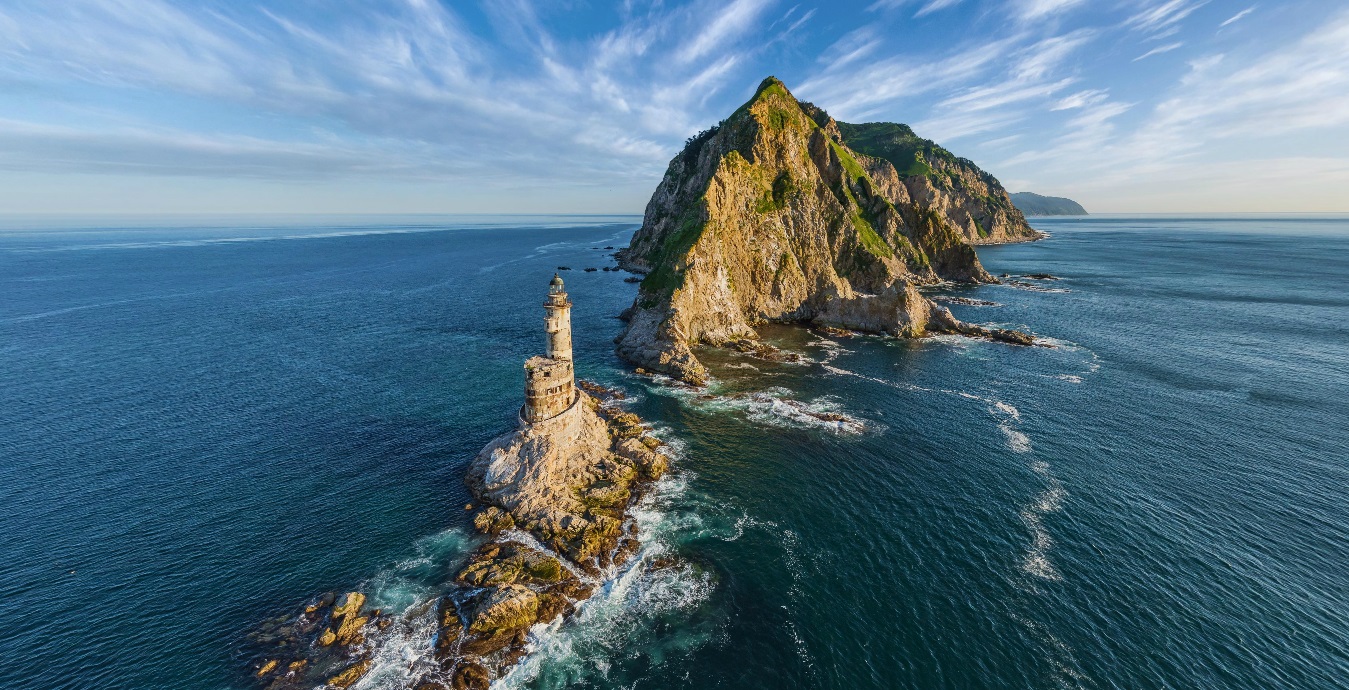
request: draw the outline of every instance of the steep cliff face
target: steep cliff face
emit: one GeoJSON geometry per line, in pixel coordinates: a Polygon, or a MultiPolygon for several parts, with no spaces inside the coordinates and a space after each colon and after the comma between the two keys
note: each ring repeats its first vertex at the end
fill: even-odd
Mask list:
{"type": "Polygon", "coordinates": [[[623,268],[646,274],[633,307],[625,312],[630,324],[618,341],[618,353],[632,362],[698,384],[708,376],[690,347],[758,337],[752,326],[766,322],[803,322],[911,337],[935,330],[989,333],[961,323],[920,295],[914,286],[944,280],[992,282],[962,230],[949,216],[951,195],[932,194],[923,184],[913,187],[922,195],[916,200],[907,181],[887,159],[857,153],[846,144],[839,126],[820,109],[797,101],[780,81],[770,77],[762,83],[753,98],[718,126],[693,138],[672,162],[647,207],[642,227],[618,257],[623,268]]]}
{"type": "Polygon", "coordinates": [[[894,123],[872,123],[860,124],[836,123],[844,142],[855,151],[886,160],[893,165],[909,195],[915,202],[940,214],[972,244],[997,244],[1035,240],[1044,236],[1029,226],[998,180],[967,159],[957,157],[931,140],[920,138],[906,125],[894,123]]]}

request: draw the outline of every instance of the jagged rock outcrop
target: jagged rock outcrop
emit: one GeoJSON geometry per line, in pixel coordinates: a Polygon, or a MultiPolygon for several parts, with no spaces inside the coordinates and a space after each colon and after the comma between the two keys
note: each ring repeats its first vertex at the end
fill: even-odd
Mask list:
{"type": "Polygon", "coordinates": [[[271,620],[249,636],[260,652],[255,664],[253,675],[270,690],[296,690],[318,686],[347,689],[358,681],[371,669],[370,651],[365,644],[366,636],[387,628],[394,621],[379,610],[367,610],[365,594],[351,591],[340,599],[331,591],[308,603],[300,613],[271,620]]]}
{"type": "Polygon", "coordinates": [[[530,627],[571,614],[578,603],[593,595],[611,568],[631,558],[639,546],[635,522],[629,519],[629,509],[669,467],[662,442],[650,435],[648,426],[618,405],[623,393],[582,381],[574,404],[550,419],[527,423],[487,444],[471,465],[465,481],[478,503],[472,506],[474,527],[488,537],[457,571],[445,594],[393,618],[377,610],[367,610],[365,595],[355,591],[342,598],[330,593],[312,601],[298,615],[271,620],[252,636],[259,649],[253,661],[253,674],[270,690],[295,690],[319,686],[349,688],[372,670],[372,639],[391,625],[406,636],[433,615],[436,630],[433,654],[415,666],[411,686],[419,690],[485,690],[524,656],[530,627]]]}
{"type": "MultiPolygon", "coordinates": [[[[818,107],[797,101],[780,81],[771,77],[762,83],[753,98],[719,125],[692,138],[671,163],[646,208],[643,225],[618,258],[623,269],[646,274],[633,306],[623,314],[629,325],[617,341],[618,354],[636,364],[700,385],[708,376],[691,347],[758,338],[753,326],[767,322],[800,322],[915,338],[935,329],[1019,340],[1011,335],[961,323],[918,293],[914,286],[942,281],[997,282],[983,268],[955,213],[960,197],[931,184],[911,182],[886,158],[859,153],[847,144],[841,126],[818,107]]],[[[1000,226],[1008,234],[1025,221],[1009,204],[1000,226]]]]}
{"type": "MultiPolygon", "coordinates": [[[[845,144],[856,152],[891,163],[911,201],[941,216],[971,244],[998,244],[1030,241],[1044,237],[1028,225],[1023,214],[997,179],[967,159],[958,157],[934,142],[917,136],[907,125],[896,123],[840,124],[836,124],[845,144]]],[[[889,171],[882,171],[876,177],[890,181],[889,171]]]]}
{"type": "Polygon", "coordinates": [[[529,423],[488,443],[471,465],[464,481],[480,504],[474,517],[475,528],[493,538],[478,549],[455,578],[461,587],[441,599],[435,658],[440,667],[425,677],[454,688],[486,688],[492,679],[500,677],[523,656],[528,628],[570,614],[578,602],[592,595],[607,569],[628,559],[638,548],[636,529],[627,512],[650,484],[664,473],[669,465],[660,441],[650,435],[640,419],[616,406],[623,394],[583,381],[573,404],[557,416],[529,423]]]}
{"type": "Polygon", "coordinates": [[[509,516],[513,524],[535,535],[538,539],[585,571],[596,572],[610,564],[608,558],[621,533],[621,520],[617,517],[630,498],[629,486],[641,476],[648,475],[649,460],[633,457],[614,428],[601,415],[597,400],[578,390],[576,402],[564,412],[548,420],[526,425],[487,444],[470,467],[465,480],[471,492],[483,502],[509,516]]]}

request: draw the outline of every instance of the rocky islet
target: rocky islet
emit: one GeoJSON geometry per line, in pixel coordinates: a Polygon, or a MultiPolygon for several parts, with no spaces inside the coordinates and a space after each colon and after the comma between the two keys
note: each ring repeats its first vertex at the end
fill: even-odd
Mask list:
{"type": "Polygon", "coordinates": [[[646,208],[642,226],[617,257],[623,268],[645,276],[632,306],[622,314],[629,324],[616,341],[618,355],[636,365],[700,386],[709,374],[692,349],[701,344],[717,346],[759,340],[754,326],[770,322],[797,323],[906,337],[945,332],[1031,345],[1033,338],[1025,333],[966,324],[917,291],[917,287],[947,282],[997,283],[980,264],[973,244],[1033,240],[1043,236],[1029,227],[993,177],[922,139],[915,145],[907,128],[839,124],[821,108],[797,100],[778,79],[764,79],[753,97],[719,125],[691,138],[671,163],[646,208]],[[868,155],[849,146],[859,140],[878,155],[868,155]],[[902,163],[906,151],[914,165],[900,169],[886,154],[902,163]]]}
{"type": "MultiPolygon", "coordinates": [[[[396,619],[378,610],[367,610],[365,593],[326,594],[307,604],[299,614],[274,619],[253,634],[255,675],[271,690],[323,686],[345,689],[360,680],[373,666],[374,637],[392,625],[409,626],[435,609],[435,632],[431,664],[418,668],[411,686],[420,690],[483,689],[510,670],[525,654],[530,627],[569,615],[637,552],[640,544],[630,509],[670,466],[664,443],[652,435],[647,424],[622,407],[623,392],[581,380],[574,388],[570,379],[539,384],[571,397],[564,410],[548,416],[546,407],[522,406],[518,428],[491,441],[472,462],[464,480],[477,503],[467,505],[474,527],[484,538],[438,598],[417,605],[396,619]]],[[[549,357],[532,357],[526,367],[571,377],[569,303],[556,276],[549,302],[549,357]]]]}

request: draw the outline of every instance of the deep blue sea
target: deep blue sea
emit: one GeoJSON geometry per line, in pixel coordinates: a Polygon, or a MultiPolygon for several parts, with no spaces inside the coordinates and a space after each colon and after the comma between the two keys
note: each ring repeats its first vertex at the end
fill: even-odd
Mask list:
{"type": "MultiPolygon", "coordinates": [[[[325,590],[363,588],[393,611],[434,596],[472,544],[461,476],[480,446],[511,427],[522,398],[522,361],[543,348],[541,298],[556,267],[567,265],[580,375],[621,386],[678,452],[675,472],[642,504],[643,560],[676,554],[679,568],[628,570],[564,627],[535,631],[534,652],[502,688],[1152,688],[1310,689],[1349,688],[1349,217],[1105,217],[1032,220],[1050,240],[978,250],[992,274],[1049,273],[1062,278],[932,291],[996,303],[952,306],[964,320],[1029,329],[1054,347],[1024,348],[951,336],[915,341],[826,337],[794,326],[764,329],[770,341],[808,356],[804,364],[775,364],[714,351],[705,354],[717,381],[697,394],[636,378],[612,355],[612,341],[637,288],[608,267],[640,219],[572,216],[5,221],[0,248],[0,688],[251,688],[248,632],[325,590]],[[806,411],[835,411],[851,421],[824,425],[806,411]]],[[[376,669],[358,688],[398,688],[430,637],[404,633],[375,640],[376,669]]]]}

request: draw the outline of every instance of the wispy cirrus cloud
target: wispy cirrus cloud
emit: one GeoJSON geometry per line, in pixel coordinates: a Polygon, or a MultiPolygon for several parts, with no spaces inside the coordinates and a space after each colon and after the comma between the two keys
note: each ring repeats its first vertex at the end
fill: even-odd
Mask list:
{"type": "Polygon", "coordinates": [[[914,17],[920,17],[953,7],[963,1],[961,0],[930,0],[925,4],[919,8],[914,17]]]}
{"type": "Polygon", "coordinates": [[[1011,4],[1011,9],[1014,15],[1024,21],[1029,21],[1043,19],[1064,12],[1081,4],[1083,0],[1021,0],[1011,4]]]}
{"type": "Polygon", "coordinates": [[[1077,80],[1063,69],[1073,53],[1092,40],[1094,33],[1088,29],[1040,40],[1016,50],[1007,56],[1005,70],[999,72],[995,78],[978,85],[964,88],[938,102],[928,117],[915,125],[926,135],[945,141],[996,130],[1026,118],[1035,112],[1033,105],[1047,102],[1077,80]]]}
{"type": "Polygon", "coordinates": [[[1295,155],[1300,141],[1349,128],[1349,12],[1342,12],[1298,40],[1233,64],[1218,53],[1191,61],[1191,71],[1179,80],[1170,94],[1151,107],[1133,128],[1121,128],[1116,120],[1133,106],[1100,99],[1083,107],[1051,146],[1014,155],[1000,164],[1013,170],[1033,166],[1044,179],[1074,180],[1074,186],[1098,194],[1136,188],[1140,199],[1164,200],[1174,208],[1183,208],[1180,189],[1214,208],[1225,202],[1247,211],[1305,195],[1333,203],[1327,176],[1344,179],[1347,157],[1335,158],[1332,136],[1320,158],[1295,155]],[[1235,154],[1243,163],[1235,168],[1230,161],[1234,152],[1258,148],[1289,151],[1283,155],[1252,157],[1235,154]],[[1272,170],[1294,171],[1297,161],[1310,166],[1302,174],[1280,175],[1272,170]],[[1163,193],[1155,180],[1166,180],[1175,194],[1163,193]],[[1228,159],[1227,163],[1212,162],[1215,156],[1228,159]],[[1233,176],[1245,176],[1242,184],[1235,183],[1233,176]]]}
{"type": "Polygon", "coordinates": [[[22,193],[4,191],[33,173],[257,181],[351,190],[375,179],[392,186],[437,181],[457,190],[516,184],[542,190],[623,190],[636,210],[684,138],[731,113],[763,76],[774,74],[845,121],[902,121],[1001,175],[1075,189],[1093,180],[1166,172],[1174,178],[1219,154],[1240,158],[1248,143],[1349,159],[1349,92],[1346,15],[1308,0],[1263,15],[1259,43],[1226,28],[1252,15],[1254,5],[1234,14],[1202,0],[1132,0],[1126,3],[1088,3],[1081,0],[880,0],[861,13],[837,12],[818,0],[666,0],[565,8],[535,0],[505,0],[471,9],[441,0],[351,0],[334,13],[314,4],[247,0],[201,3],[160,0],[10,0],[0,5],[0,209],[22,193]]]}
{"type": "Polygon", "coordinates": [[[1088,89],[1071,94],[1061,99],[1050,108],[1051,111],[1059,111],[1076,109],[1081,108],[1098,103],[1108,98],[1108,91],[1100,89],[1088,89]]]}
{"type": "Polygon", "coordinates": [[[718,12],[706,28],[697,33],[696,37],[679,50],[676,56],[681,62],[688,63],[706,55],[718,46],[739,34],[751,29],[763,11],[772,4],[772,0],[734,0],[718,12]]]}
{"type": "Polygon", "coordinates": [[[1219,24],[1219,29],[1230,25],[1244,18],[1254,12],[1255,8],[1254,6],[1245,9],[1237,13],[1219,24]]]}
{"type": "MultiPolygon", "coordinates": [[[[325,132],[300,138],[290,156],[284,140],[260,145],[279,154],[254,157],[252,141],[200,132],[189,147],[181,136],[153,137],[154,123],[146,121],[135,135],[104,126],[77,131],[34,131],[32,145],[19,147],[37,161],[43,141],[64,160],[93,169],[163,170],[164,151],[177,151],[183,173],[214,168],[222,175],[256,175],[269,164],[280,178],[309,173],[324,146],[341,162],[365,154],[373,157],[369,168],[347,163],[327,165],[328,172],[378,170],[387,175],[457,175],[465,166],[431,161],[493,161],[492,169],[529,177],[557,168],[553,160],[573,161],[568,174],[593,174],[604,178],[657,172],[681,138],[707,121],[706,99],[731,84],[744,89],[745,56],[756,48],[738,40],[773,3],[769,0],[741,0],[720,10],[702,32],[687,30],[708,7],[679,7],[637,16],[574,47],[552,36],[532,5],[520,1],[491,13],[495,41],[440,3],[356,4],[349,13],[323,18],[289,15],[265,7],[193,12],[159,0],[74,0],[56,5],[21,1],[0,10],[0,35],[9,47],[0,51],[0,71],[15,79],[60,81],[106,88],[164,92],[221,102],[286,117],[325,120],[325,132]],[[249,165],[226,163],[225,149],[256,162],[249,165]],[[218,151],[202,144],[214,135],[222,142],[218,151]],[[390,161],[393,155],[406,157],[403,166],[390,161]]],[[[814,12],[802,12],[787,29],[799,28],[814,12]]]]}
{"type": "Polygon", "coordinates": [[[1192,73],[1178,92],[1157,104],[1155,128],[1159,131],[1182,132],[1183,138],[1199,141],[1246,135],[1264,135],[1295,131],[1310,131],[1349,124],[1349,12],[1343,12],[1293,44],[1273,49],[1249,62],[1224,70],[1224,61],[1216,58],[1192,62],[1192,73]]]}
{"type": "Polygon", "coordinates": [[[927,94],[967,82],[1005,54],[1011,46],[1010,41],[1000,41],[983,47],[977,51],[956,50],[947,57],[925,60],[917,56],[898,55],[861,62],[855,59],[856,51],[845,53],[823,70],[799,84],[795,91],[804,97],[827,107],[840,118],[856,120],[871,116],[883,108],[904,99],[927,94]]]}
{"type": "Polygon", "coordinates": [[[1182,47],[1184,42],[1176,42],[1156,47],[1134,58],[1133,61],[1137,62],[1150,57],[1172,51],[1182,47]]]}
{"type": "Polygon", "coordinates": [[[1178,31],[1180,22],[1207,3],[1207,0],[1166,0],[1149,7],[1133,15],[1126,21],[1126,25],[1138,31],[1148,34],[1155,39],[1172,35],[1178,31]]]}

